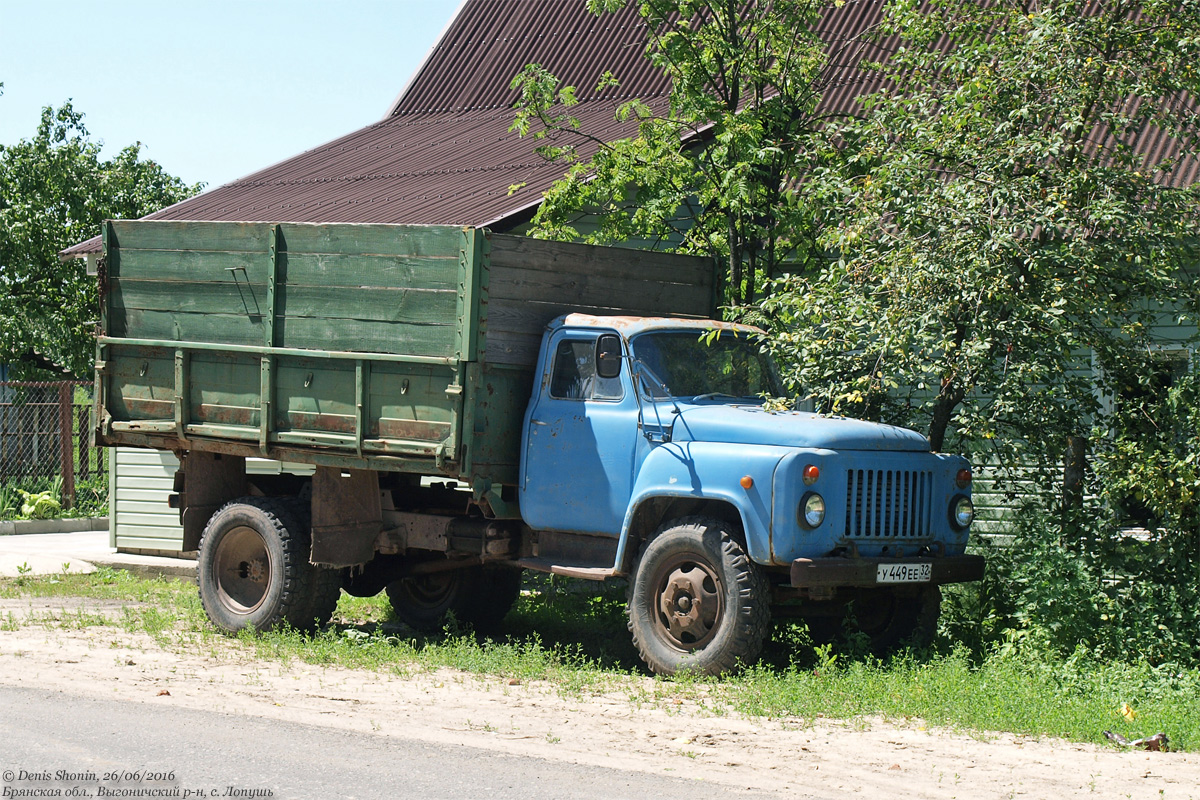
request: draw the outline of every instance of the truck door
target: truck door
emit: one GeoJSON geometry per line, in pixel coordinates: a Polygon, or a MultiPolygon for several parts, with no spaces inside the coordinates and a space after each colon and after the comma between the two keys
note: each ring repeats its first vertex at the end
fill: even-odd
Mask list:
{"type": "Polygon", "coordinates": [[[520,507],[525,521],[535,529],[619,535],[631,493],[636,449],[636,401],[625,369],[616,379],[602,379],[596,375],[594,360],[596,341],[601,331],[557,331],[550,342],[538,389],[527,412],[522,462],[520,507]]]}

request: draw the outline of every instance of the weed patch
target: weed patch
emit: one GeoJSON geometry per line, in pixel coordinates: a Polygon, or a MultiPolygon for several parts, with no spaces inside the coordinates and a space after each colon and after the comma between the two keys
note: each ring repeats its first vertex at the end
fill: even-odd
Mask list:
{"type": "Polygon", "coordinates": [[[529,582],[498,638],[483,638],[451,621],[439,635],[420,635],[396,620],[385,597],[361,599],[343,595],[330,625],[312,634],[283,629],[260,635],[220,636],[207,624],[193,586],[176,581],[144,580],[110,569],[91,574],[17,579],[0,582],[0,598],[73,596],[125,602],[119,614],[103,616],[81,608],[32,615],[26,619],[8,612],[0,625],[6,631],[33,624],[52,629],[108,625],[152,636],[159,646],[181,652],[228,657],[230,646],[245,657],[281,665],[301,663],[370,671],[405,677],[445,668],[518,682],[544,681],[568,697],[614,692],[638,706],[721,715],[734,714],[774,718],[803,726],[819,717],[854,720],[884,719],[919,726],[936,726],[980,734],[1000,732],[1102,743],[1102,730],[1112,730],[1132,738],[1164,730],[1178,749],[1200,749],[1200,670],[1165,664],[1104,662],[1082,649],[1065,658],[1047,642],[1031,635],[1013,636],[985,651],[952,646],[880,660],[854,652],[853,643],[812,647],[801,623],[780,623],[761,661],[720,679],[683,676],[668,680],[648,677],[627,644],[621,587],[543,579],[529,582]]]}

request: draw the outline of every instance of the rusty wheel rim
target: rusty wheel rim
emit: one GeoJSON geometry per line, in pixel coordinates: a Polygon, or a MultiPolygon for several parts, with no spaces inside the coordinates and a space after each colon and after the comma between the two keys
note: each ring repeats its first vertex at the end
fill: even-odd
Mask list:
{"type": "Polygon", "coordinates": [[[660,638],[679,651],[692,651],[703,647],[715,636],[724,612],[724,604],[721,580],[713,566],[703,560],[687,556],[679,556],[669,561],[658,570],[653,584],[656,588],[654,614],[655,626],[660,638]]]}
{"type": "Polygon", "coordinates": [[[247,526],[238,526],[227,532],[218,543],[213,566],[218,589],[217,598],[224,607],[233,613],[243,615],[251,613],[263,604],[268,592],[271,572],[271,557],[264,540],[259,532],[247,526]]]}

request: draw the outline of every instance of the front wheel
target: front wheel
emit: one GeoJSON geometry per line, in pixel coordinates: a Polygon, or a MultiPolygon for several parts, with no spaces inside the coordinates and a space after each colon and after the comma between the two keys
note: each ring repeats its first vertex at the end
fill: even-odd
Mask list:
{"type": "Polygon", "coordinates": [[[197,583],[202,604],[209,619],[220,629],[232,633],[248,628],[260,632],[286,624],[299,629],[309,629],[327,620],[339,591],[339,583],[309,561],[310,533],[306,518],[292,501],[278,498],[243,497],[226,504],[210,518],[202,535],[197,564],[197,583]]]}
{"type": "Polygon", "coordinates": [[[757,658],[770,623],[768,583],[757,566],[750,561],[740,543],[734,538],[727,523],[705,517],[680,520],[665,527],[644,546],[630,584],[628,598],[628,625],[641,658],[654,673],[670,675],[685,671],[716,675],[757,658]]]}

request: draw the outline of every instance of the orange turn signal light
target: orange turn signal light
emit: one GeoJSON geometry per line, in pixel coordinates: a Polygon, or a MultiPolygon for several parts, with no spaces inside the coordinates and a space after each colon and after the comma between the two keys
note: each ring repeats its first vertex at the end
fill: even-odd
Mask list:
{"type": "Polygon", "coordinates": [[[754,482],[751,476],[743,476],[740,480],[740,485],[745,489],[749,490],[754,486],[754,482]]]}
{"type": "Polygon", "coordinates": [[[818,480],[820,473],[819,468],[815,465],[809,464],[804,467],[802,474],[802,478],[805,485],[811,486],[818,480]]]}
{"type": "Polygon", "coordinates": [[[972,479],[972,474],[970,469],[960,469],[956,475],[956,484],[960,489],[964,489],[971,485],[972,479]]]}

